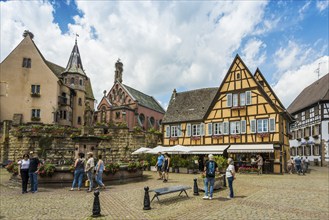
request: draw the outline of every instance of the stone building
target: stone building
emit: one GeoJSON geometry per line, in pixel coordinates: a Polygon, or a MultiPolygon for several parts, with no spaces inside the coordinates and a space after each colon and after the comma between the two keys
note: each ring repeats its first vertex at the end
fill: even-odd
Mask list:
{"type": "Polygon", "coordinates": [[[288,112],[292,114],[295,120],[295,122],[291,124],[290,129],[291,134],[290,145],[291,156],[307,156],[311,164],[326,165],[329,161],[329,149],[328,145],[329,137],[329,73],[328,73],[304,89],[288,107],[288,112]]]}
{"type": "Polygon", "coordinates": [[[157,101],[151,96],[145,94],[133,88],[123,84],[123,64],[118,60],[115,64],[115,70],[114,83],[112,87],[108,92],[104,91],[104,95],[97,107],[97,112],[96,110],[94,121],[99,124],[118,124],[127,125],[130,131],[137,127],[147,131],[150,129],[160,130],[162,121],[165,111],[157,101]]]}
{"type": "Polygon", "coordinates": [[[23,35],[23,39],[11,53],[4,59],[0,65],[0,104],[0,123],[7,121],[13,121],[13,124],[29,123],[52,124],[64,125],[76,127],[81,127],[87,123],[91,124],[92,114],[94,110],[94,97],[90,80],[84,71],[76,39],[70,58],[65,69],[45,59],[33,40],[34,35],[30,31],[25,31],[23,35]]]}
{"type": "Polygon", "coordinates": [[[241,161],[241,164],[237,163],[237,167],[241,165],[246,166],[252,166],[251,161],[256,154],[261,154],[264,159],[264,171],[271,173],[284,173],[286,162],[289,157],[289,141],[288,134],[289,124],[292,120],[264,77],[258,69],[252,74],[239,56],[237,55],[222,82],[219,88],[208,88],[178,93],[175,89],[172,95],[168,108],[163,120],[164,134],[163,144],[166,146],[181,145],[189,147],[192,154],[221,154],[232,157],[236,161],[241,161]]]}

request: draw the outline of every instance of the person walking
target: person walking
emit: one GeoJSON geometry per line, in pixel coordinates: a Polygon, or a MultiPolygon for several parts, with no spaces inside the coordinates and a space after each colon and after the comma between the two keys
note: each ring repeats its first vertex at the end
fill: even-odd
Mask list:
{"type": "Polygon", "coordinates": [[[74,191],[74,188],[77,183],[78,187],[78,191],[80,191],[82,186],[82,182],[84,174],[84,165],[85,161],[84,156],[85,156],[83,152],[82,154],[81,152],[77,155],[80,157],[76,159],[74,166],[75,170],[74,171],[74,179],[72,185],[72,189],[71,187],[70,191],[74,191]]]}
{"type": "Polygon", "coordinates": [[[215,172],[218,171],[218,167],[217,163],[213,160],[213,155],[211,154],[208,155],[209,160],[206,163],[204,170],[206,176],[204,181],[204,186],[205,196],[202,198],[212,200],[213,196],[213,191],[215,179],[215,172]],[[208,193],[208,186],[209,188],[209,194],[208,193]],[[208,194],[209,196],[208,198],[208,194]]]}
{"type": "Polygon", "coordinates": [[[257,159],[255,162],[257,163],[258,169],[258,175],[261,175],[262,173],[263,159],[261,155],[259,155],[258,154],[257,159]]]}
{"type": "Polygon", "coordinates": [[[157,162],[155,166],[157,167],[157,170],[159,174],[159,176],[158,180],[164,179],[163,178],[163,173],[162,175],[163,167],[164,157],[161,153],[160,151],[158,154],[157,162]]]}
{"type": "Polygon", "coordinates": [[[98,160],[98,161],[95,168],[96,172],[96,174],[95,179],[98,185],[99,186],[95,189],[99,189],[100,187],[104,189],[106,188],[103,182],[102,181],[102,177],[103,173],[105,166],[104,168],[104,163],[102,159],[102,155],[99,155],[98,160]]]}
{"type": "Polygon", "coordinates": [[[167,182],[169,178],[169,174],[170,160],[171,160],[168,154],[169,153],[165,153],[165,156],[163,168],[163,180],[164,178],[163,182],[167,182]]]}
{"type": "Polygon", "coordinates": [[[292,174],[293,166],[294,162],[292,156],[287,162],[287,172],[290,174],[292,174]]]}
{"type": "Polygon", "coordinates": [[[38,176],[39,166],[41,163],[36,152],[31,151],[30,153],[32,157],[30,160],[29,169],[29,175],[31,187],[31,192],[33,193],[37,193],[38,187],[38,176]]]}
{"type": "Polygon", "coordinates": [[[230,191],[230,193],[228,197],[226,197],[230,199],[234,197],[233,184],[234,179],[235,181],[235,171],[234,162],[232,158],[228,158],[227,162],[228,164],[228,166],[226,170],[226,176],[227,178],[230,191]]]}
{"type": "Polygon", "coordinates": [[[305,172],[307,173],[308,172],[309,160],[307,156],[306,157],[304,161],[305,163],[305,172]]]}
{"type": "Polygon", "coordinates": [[[301,169],[301,160],[300,156],[296,157],[295,160],[296,172],[299,176],[302,170],[301,169]]]}
{"type": "Polygon", "coordinates": [[[29,176],[29,169],[30,163],[29,156],[28,154],[24,154],[22,160],[18,161],[19,168],[18,171],[18,175],[21,176],[22,182],[22,194],[27,193],[27,188],[29,176]]]}
{"type": "Polygon", "coordinates": [[[86,164],[85,167],[85,171],[87,175],[89,183],[89,190],[88,188],[87,192],[92,192],[93,186],[93,173],[95,164],[94,163],[93,152],[88,152],[87,155],[88,155],[88,159],[86,164]]]}

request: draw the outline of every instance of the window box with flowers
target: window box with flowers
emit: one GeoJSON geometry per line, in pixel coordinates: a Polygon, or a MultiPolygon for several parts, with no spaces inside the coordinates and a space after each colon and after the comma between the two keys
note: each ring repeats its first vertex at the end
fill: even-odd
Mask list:
{"type": "Polygon", "coordinates": [[[240,135],[235,134],[231,134],[230,137],[231,138],[239,139],[240,137],[240,135]]]}
{"type": "Polygon", "coordinates": [[[270,134],[268,133],[258,133],[257,136],[261,138],[265,137],[269,137],[270,134]]]}
{"type": "Polygon", "coordinates": [[[202,138],[199,136],[193,136],[192,135],[191,140],[200,140],[202,138]]]}
{"type": "Polygon", "coordinates": [[[40,97],[41,96],[40,93],[31,93],[31,97],[40,97]]]}
{"type": "Polygon", "coordinates": [[[174,141],[178,140],[178,137],[170,137],[169,141],[170,139],[170,141],[174,141]]]}
{"type": "Polygon", "coordinates": [[[107,164],[106,163],[104,172],[106,175],[113,174],[114,174],[119,171],[120,167],[121,166],[117,163],[111,163],[113,162],[107,164]]]}
{"type": "Polygon", "coordinates": [[[41,120],[40,117],[31,117],[31,121],[40,121],[41,120]]]}
{"type": "Polygon", "coordinates": [[[233,110],[237,110],[244,109],[247,107],[245,106],[234,106],[230,108],[233,110]]]}
{"type": "Polygon", "coordinates": [[[215,139],[223,139],[223,135],[212,135],[212,138],[215,139]]]}

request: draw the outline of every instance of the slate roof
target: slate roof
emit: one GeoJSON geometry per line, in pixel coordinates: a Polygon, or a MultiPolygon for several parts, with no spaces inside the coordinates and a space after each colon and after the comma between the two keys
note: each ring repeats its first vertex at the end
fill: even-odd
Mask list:
{"type": "Polygon", "coordinates": [[[209,107],[215,96],[218,91],[218,87],[214,88],[206,88],[177,93],[174,99],[174,94],[173,93],[166,113],[163,119],[163,123],[173,123],[187,121],[198,121],[203,119],[209,107]]]}
{"type": "Polygon", "coordinates": [[[62,67],[49,61],[45,60],[45,62],[47,65],[51,70],[57,77],[61,77],[61,73],[66,69],[62,67]]]}
{"type": "Polygon", "coordinates": [[[159,112],[161,113],[165,113],[165,111],[157,101],[151,96],[145,94],[141,92],[126,85],[122,84],[122,85],[130,94],[133,98],[134,99],[138,101],[139,105],[141,105],[159,112]]]}
{"type": "Polygon", "coordinates": [[[316,103],[323,101],[329,101],[329,73],[327,73],[327,74],[304,89],[290,105],[287,109],[289,113],[294,114],[316,103]]]}
{"type": "Polygon", "coordinates": [[[78,73],[82,75],[86,76],[86,73],[84,72],[82,63],[81,58],[78,47],[77,42],[77,40],[76,40],[67,65],[65,69],[65,72],[74,73],[78,73]]]}

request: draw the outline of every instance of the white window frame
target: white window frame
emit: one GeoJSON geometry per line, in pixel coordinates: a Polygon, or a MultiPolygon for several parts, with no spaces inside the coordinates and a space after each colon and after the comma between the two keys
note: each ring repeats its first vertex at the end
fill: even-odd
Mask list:
{"type": "Polygon", "coordinates": [[[276,125],[275,118],[269,118],[269,132],[274,132],[276,131],[275,127],[276,129],[276,125]]]}
{"type": "Polygon", "coordinates": [[[178,127],[176,126],[171,126],[171,137],[178,137],[178,127]]]}
{"type": "Polygon", "coordinates": [[[192,135],[193,136],[201,136],[201,124],[192,124],[192,133],[191,131],[192,135]]]}
{"type": "Polygon", "coordinates": [[[40,85],[31,85],[31,94],[40,94],[40,85]]]}
{"type": "Polygon", "coordinates": [[[241,129],[240,128],[240,121],[232,121],[234,122],[230,122],[230,134],[240,134],[241,129]]]}
{"type": "Polygon", "coordinates": [[[224,134],[223,129],[223,123],[214,123],[213,126],[214,131],[213,134],[216,135],[222,135],[224,134]]]}
{"type": "Polygon", "coordinates": [[[32,109],[31,114],[33,118],[40,118],[41,112],[41,110],[39,109],[32,109]]]}
{"type": "Polygon", "coordinates": [[[267,133],[269,129],[268,119],[257,119],[257,133],[267,133]]]}

